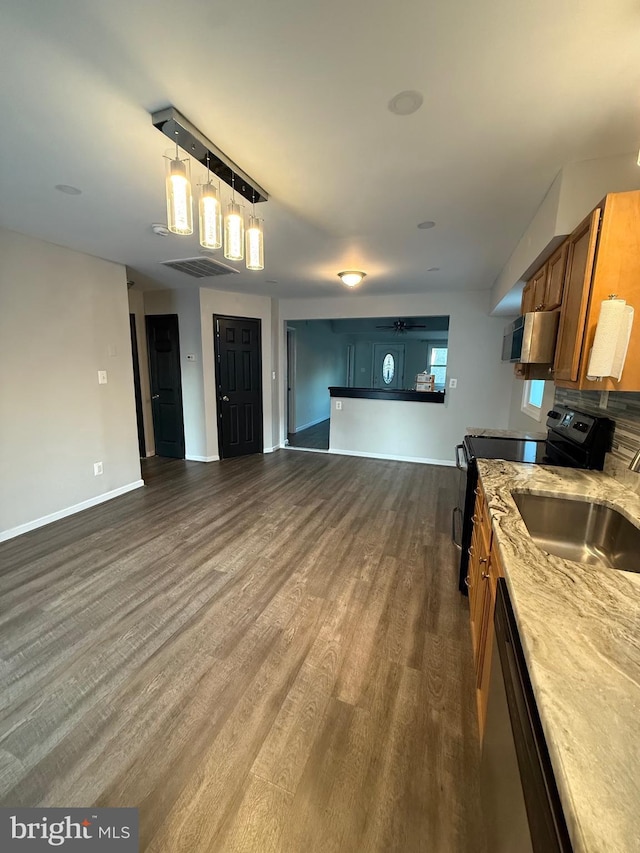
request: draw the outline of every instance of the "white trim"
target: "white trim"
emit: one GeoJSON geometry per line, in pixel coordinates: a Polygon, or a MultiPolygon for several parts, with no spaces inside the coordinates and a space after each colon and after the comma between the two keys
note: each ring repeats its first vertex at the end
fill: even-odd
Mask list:
{"type": "Polygon", "coordinates": [[[220,458],[219,455],[207,456],[186,455],[185,457],[186,461],[192,461],[208,463],[207,462],[219,461],[220,458]]]}
{"type": "Polygon", "coordinates": [[[283,445],[278,444],[271,447],[264,447],[263,449],[263,453],[271,453],[276,451],[280,449],[283,445]]]}
{"type": "Polygon", "coordinates": [[[329,448],[327,452],[331,454],[352,456],[395,461],[409,462],[442,466],[455,467],[455,462],[451,460],[444,460],[422,457],[416,457],[402,456],[390,454],[384,454],[365,452],[329,448]]]}
{"type": "Polygon", "coordinates": [[[312,448],[300,447],[288,445],[284,448],[287,450],[306,452],[314,452],[326,454],[330,452],[326,449],[316,448],[312,448]]]}
{"type": "Polygon", "coordinates": [[[330,414],[319,418],[300,426],[296,427],[295,434],[304,430],[312,427],[330,419],[330,414]]]}
{"type": "Polygon", "coordinates": [[[71,506],[10,529],[0,531],[0,542],[13,538],[56,521],[107,501],[144,486],[144,481],[141,479],[71,506]]]}

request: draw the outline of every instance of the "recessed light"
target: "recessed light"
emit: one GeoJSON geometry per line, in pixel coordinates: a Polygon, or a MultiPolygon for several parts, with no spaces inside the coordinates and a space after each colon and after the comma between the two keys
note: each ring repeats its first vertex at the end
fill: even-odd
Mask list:
{"type": "Polygon", "coordinates": [[[406,90],[397,94],[388,102],[388,110],[397,115],[409,115],[417,111],[421,106],[423,102],[423,96],[419,92],[412,90],[406,90]]]}
{"type": "Polygon", "coordinates": [[[55,185],[55,189],[63,193],[68,195],[72,195],[76,196],[81,194],[82,192],[81,190],[73,186],[69,185],[59,184],[60,185],[55,185]]]}
{"type": "Polygon", "coordinates": [[[155,235],[164,237],[169,236],[170,232],[167,226],[163,224],[151,224],[151,230],[155,235]]]}
{"type": "Polygon", "coordinates": [[[435,266],[427,269],[427,272],[433,272],[440,271],[440,267],[435,266]]]}
{"type": "Polygon", "coordinates": [[[417,225],[417,228],[423,230],[427,230],[432,228],[435,227],[436,222],[429,220],[421,222],[417,225]]]}

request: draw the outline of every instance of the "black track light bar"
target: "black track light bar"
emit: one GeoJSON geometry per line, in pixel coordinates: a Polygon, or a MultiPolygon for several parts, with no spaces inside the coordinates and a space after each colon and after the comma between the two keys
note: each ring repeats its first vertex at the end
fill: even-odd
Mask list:
{"type": "Polygon", "coordinates": [[[234,187],[236,192],[250,202],[258,203],[268,200],[268,193],[262,188],[186,119],[172,106],[152,114],[152,121],[155,127],[163,133],[191,157],[199,162],[213,174],[230,186],[234,187]]]}

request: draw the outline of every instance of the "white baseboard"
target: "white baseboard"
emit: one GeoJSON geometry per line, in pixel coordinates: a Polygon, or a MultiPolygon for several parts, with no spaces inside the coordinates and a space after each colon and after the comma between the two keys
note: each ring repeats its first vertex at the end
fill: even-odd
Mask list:
{"type": "Polygon", "coordinates": [[[204,462],[206,463],[208,462],[219,461],[220,458],[219,455],[207,456],[186,455],[185,458],[188,461],[204,462]]]}
{"type": "Polygon", "coordinates": [[[311,448],[299,447],[290,445],[286,445],[286,449],[291,451],[310,452],[327,454],[329,451],[325,449],[315,448],[311,448]]]}
{"type": "Polygon", "coordinates": [[[370,458],[394,461],[411,462],[421,464],[455,467],[455,462],[451,460],[444,460],[422,457],[413,457],[388,454],[383,454],[346,450],[341,450],[333,448],[329,448],[328,452],[331,454],[370,458]]]}
{"type": "Polygon", "coordinates": [[[312,421],[300,426],[296,427],[295,433],[297,433],[331,419],[329,415],[312,421]]]}
{"type": "Polygon", "coordinates": [[[5,541],[23,534],[102,503],[144,486],[144,480],[138,480],[131,483],[100,495],[18,526],[4,531],[0,531],[0,542],[5,541]]]}
{"type": "Polygon", "coordinates": [[[263,449],[263,453],[271,453],[276,451],[280,449],[283,445],[278,444],[271,447],[264,447],[263,449]]]}

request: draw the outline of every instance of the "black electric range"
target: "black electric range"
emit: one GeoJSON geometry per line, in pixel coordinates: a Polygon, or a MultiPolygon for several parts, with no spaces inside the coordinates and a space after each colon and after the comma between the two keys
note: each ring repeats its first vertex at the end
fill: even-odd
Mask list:
{"type": "Polygon", "coordinates": [[[605,454],[610,448],[615,423],[607,417],[599,417],[561,406],[555,406],[547,415],[547,436],[545,440],[530,440],[492,436],[465,436],[462,443],[456,446],[456,465],[460,472],[458,503],[453,512],[453,541],[461,551],[459,578],[459,590],[467,595],[466,581],[473,524],[472,518],[475,502],[475,491],[478,479],[477,459],[501,459],[513,462],[556,465],[569,467],[602,470],[605,454]]]}

